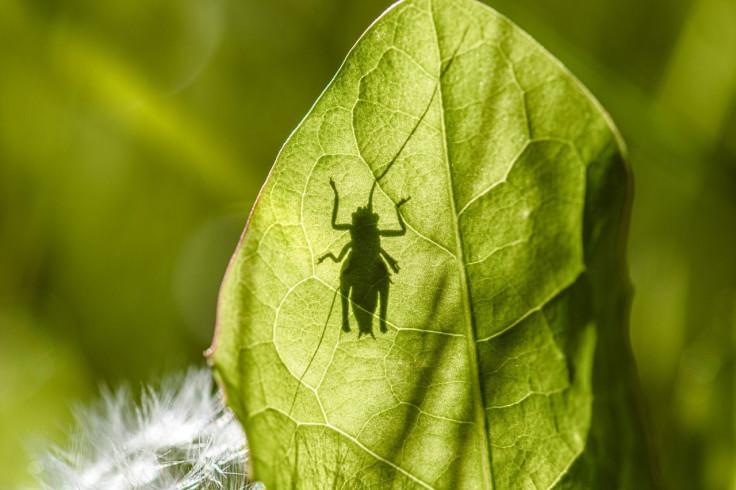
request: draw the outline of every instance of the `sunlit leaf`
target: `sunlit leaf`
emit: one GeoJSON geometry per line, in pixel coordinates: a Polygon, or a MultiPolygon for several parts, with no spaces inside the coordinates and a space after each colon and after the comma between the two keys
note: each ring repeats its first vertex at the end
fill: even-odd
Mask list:
{"type": "Polygon", "coordinates": [[[232,407],[246,428],[254,465],[254,477],[275,488],[649,488],[651,475],[635,408],[626,326],[628,285],[620,252],[628,182],[620,143],[608,117],[578,82],[542,48],[502,16],[473,0],[408,0],[395,5],[366,32],[317,103],[284,146],[256,205],[221,292],[218,335],[211,356],[232,407]]]}

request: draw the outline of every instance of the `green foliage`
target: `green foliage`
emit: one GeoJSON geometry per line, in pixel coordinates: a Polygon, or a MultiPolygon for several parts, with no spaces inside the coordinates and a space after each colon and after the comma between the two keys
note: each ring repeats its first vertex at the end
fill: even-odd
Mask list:
{"type": "MultiPolygon", "coordinates": [[[[0,452],[0,488],[28,487],[33,467],[22,451],[37,435],[61,434],[70,420],[69,405],[89,397],[99,383],[136,382],[198,361],[211,336],[217,290],[233,245],[280,146],[326,84],[357,37],[393,0],[161,0],[154,2],[63,0],[3,0],[0,22],[0,292],[0,452]]],[[[636,181],[628,251],[635,294],[632,305],[631,338],[668,489],[726,490],[736,479],[736,254],[732,253],[736,237],[736,4],[730,0],[486,0],[537,39],[577,75],[611,113],[627,142],[636,181]]],[[[394,224],[391,210],[381,216],[382,224],[394,224]]],[[[340,218],[350,217],[347,202],[340,218]]],[[[403,239],[384,240],[389,247],[403,239]]]]}
{"type": "Polygon", "coordinates": [[[627,337],[628,287],[620,248],[627,200],[627,178],[620,141],[606,114],[562,66],[517,27],[482,4],[469,0],[406,0],[389,9],[361,38],[328,88],[284,146],[256,206],[221,293],[218,334],[212,358],[231,405],[246,427],[256,478],[273,488],[350,486],[416,488],[650,488],[654,483],[634,400],[632,368],[627,337]],[[367,207],[379,217],[376,230],[360,220],[367,207]],[[375,279],[375,291],[355,291],[368,277],[375,279]],[[407,231],[380,238],[377,230],[403,230],[407,231]],[[333,251],[336,264],[319,260],[333,251]],[[347,258],[336,253],[348,243],[347,258]]]}

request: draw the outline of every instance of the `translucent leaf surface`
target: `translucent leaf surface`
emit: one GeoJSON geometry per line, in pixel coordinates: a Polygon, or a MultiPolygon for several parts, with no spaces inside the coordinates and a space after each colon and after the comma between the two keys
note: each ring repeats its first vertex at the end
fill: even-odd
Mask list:
{"type": "Polygon", "coordinates": [[[407,0],[392,7],[366,31],[319,100],[284,146],[263,189],[222,288],[218,333],[210,355],[231,405],[245,426],[254,464],[254,476],[272,488],[646,488],[653,485],[634,402],[632,369],[626,332],[628,285],[620,252],[626,206],[627,176],[618,135],[604,112],[579,83],[547,52],[502,16],[474,0],[407,0]]]}

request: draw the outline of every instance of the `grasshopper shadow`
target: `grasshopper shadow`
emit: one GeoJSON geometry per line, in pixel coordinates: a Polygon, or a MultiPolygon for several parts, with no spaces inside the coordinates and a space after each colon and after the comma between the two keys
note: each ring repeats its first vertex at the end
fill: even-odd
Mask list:
{"type": "Polygon", "coordinates": [[[389,267],[397,274],[400,269],[398,263],[381,247],[381,237],[399,237],[406,234],[406,226],[399,209],[411,198],[402,199],[395,207],[400,228],[396,230],[382,230],[378,228],[379,215],[373,212],[372,203],[375,184],[371,190],[368,203],[365,207],[359,207],[352,214],[352,223],[338,224],[337,219],[339,204],[339,195],[334,181],[329,179],[334,195],[334,201],[331,224],[333,229],[350,232],[350,240],[341,250],[337,256],[330,252],[323,255],[317,260],[319,264],[328,258],[338,263],[343,262],[340,274],[340,290],[342,306],[342,330],[350,333],[349,316],[349,306],[352,301],[354,316],[358,324],[359,338],[365,334],[375,338],[373,330],[373,318],[378,307],[380,332],[387,332],[386,317],[391,278],[389,267]]]}

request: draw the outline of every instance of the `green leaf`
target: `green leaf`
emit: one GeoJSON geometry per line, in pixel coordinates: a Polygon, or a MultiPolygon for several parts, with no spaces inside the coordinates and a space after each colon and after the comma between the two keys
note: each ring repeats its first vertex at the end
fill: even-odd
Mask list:
{"type": "Polygon", "coordinates": [[[255,207],[221,290],[217,335],[210,355],[231,407],[246,427],[256,478],[271,488],[647,488],[653,485],[635,401],[633,368],[627,340],[628,287],[621,250],[627,198],[627,177],[620,140],[607,115],[562,65],[508,20],[474,0],[407,0],[392,7],[361,37],[332,82],[284,146],[255,207]],[[378,228],[390,232],[378,237],[371,213],[378,215],[378,228]]]}

